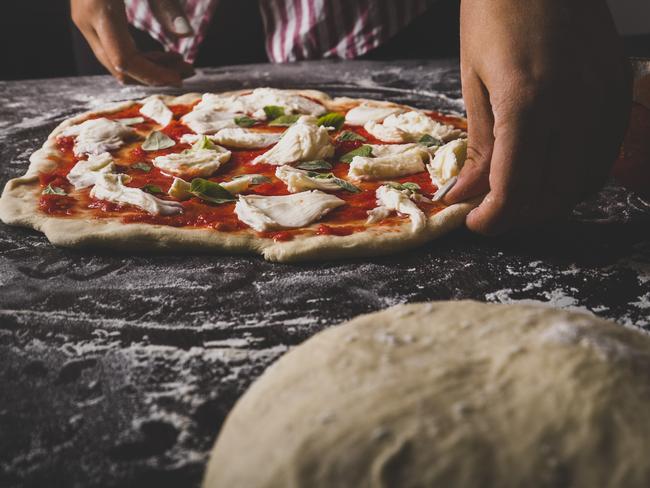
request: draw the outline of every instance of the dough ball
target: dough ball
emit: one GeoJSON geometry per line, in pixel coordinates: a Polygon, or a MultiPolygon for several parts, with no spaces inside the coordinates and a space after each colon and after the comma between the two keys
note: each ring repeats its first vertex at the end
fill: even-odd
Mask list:
{"type": "Polygon", "coordinates": [[[588,315],[537,306],[484,304],[468,301],[406,305],[364,316],[317,334],[272,365],[239,401],[225,423],[211,456],[205,479],[205,487],[303,487],[308,488],[355,487],[646,487],[650,486],[650,336],[588,315]]]}

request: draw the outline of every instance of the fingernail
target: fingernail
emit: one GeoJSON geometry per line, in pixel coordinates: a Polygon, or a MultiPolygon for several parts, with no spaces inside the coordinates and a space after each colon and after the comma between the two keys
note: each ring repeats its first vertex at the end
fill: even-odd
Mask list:
{"type": "Polygon", "coordinates": [[[176,34],[181,35],[187,35],[192,34],[193,30],[186,18],[182,17],[183,16],[179,16],[174,19],[173,24],[176,34]]]}

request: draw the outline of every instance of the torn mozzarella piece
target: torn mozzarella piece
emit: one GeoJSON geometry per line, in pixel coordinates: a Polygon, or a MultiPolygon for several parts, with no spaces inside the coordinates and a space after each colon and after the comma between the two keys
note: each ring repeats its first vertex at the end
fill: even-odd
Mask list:
{"type": "Polygon", "coordinates": [[[303,161],[322,159],[330,157],[334,154],[334,146],[332,145],[326,128],[316,124],[316,118],[304,116],[284,132],[279,142],[271,149],[253,160],[253,164],[263,163],[275,165],[280,165],[303,161]]]}
{"type": "Polygon", "coordinates": [[[335,196],[324,193],[316,190],[283,196],[273,196],[241,195],[235,207],[235,212],[240,220],[259,232],[272,230],[298,228],[307,226],[321,218],[331,210],[345,204],[345,201],[335,196]]]}
{"type": "Polygon", "coordinates": [[[256,174],[242,174],[234,177],[231,181],[223,182],[219,182],[219,185],[233,195],[241,193],[247,190],[254,182],[258,178],[262,177],[262,175],[256,174]]]}
{"type": "Polygon", "coordinates": [[[285,114],[301,114],[317,116],[326,112],[325,107],[319,103],[300,95],[282,90],[269,88],[257,88],[250,93],[242,95],[204,94],[201,101],[195,108],[202,110],[206,109],[248,114],[262,120],[267,118],[263,108],[267,106],[278,106],[285,109],[285,114]]]}
{"type": "Polygon", "coordinates": [[[218,170],[222,164],[228,162],[231,156],[231,151],[219,146],[215,146],[211,149],[193,149],[184,151],[180,153],[173,153],[166,155],[157,157],[153,160],[153,164],[164,172],[172,175],[194,177],[205,177],[210,176],[218,170]]]}
{"type": "Polygon", "coordinates": [[[129,176],[104,173],[97,177],[95,184],[90,192],[90,196],[94,198],[120,204],[129,204],[144,210],[149,213],[155,215],[171,215],[181,213],[183,209],[182,205],[178,202],[166,201],[158,198],[137,188],[132,188],[128,187],[123,184],[130,180],[129,176]]]}
{"type": "Polygon", "coordinates": [[[467,153],[467,139],[458,139],[450,142],[437,149],[431,163],[427,165],[427,170],[429,171],[433,184],[440,188],[453,178],[459,174],[465,161],[467,153]]]}
{"type": "Polygon", "coordinates": [[[341,190],[340,186],[331,179],[325,178],[317,178],[309,176],[309,172],[286,165],[276,168],[275,176],[286,184],[289,192],[296,193],[314,189],[325,190],[341,190]]]}
{"type": "Polygon", "coordinates": [[[234,113],[219,111],[208,109],[198,109],[196,108],[181,118],[181,122],[198,134],[212,134],[226,128],[234,128],[238,127],[234,119],[239,116],[234,113]]]}
{"type": "Polygon", "coordinates": [[[378,207],[368,212],[369,216],[368,223],[373,223],[387,217],[389,211],[395,211],[409,216],[411,223],[411,230],[415,233],[423,229],[426,225],[426,217],[424,213],[409,197],[409,193],[397,190],[386,185],[383,185],[376,190],[376,194],[378,207]]]}
{"type": "MultiPolygon", "coordinates": [[[[279,133],[263,132],[240,128],[225,128],[212,135],[207,135],[208,139],[213,143],[236,148],[247,149],[251,149],[267,147],[278,142],[282,135],[279,133]]],[[[181,137],[181,142],[191,144],[200,139],[203,135],[191,134],[186,134],[181,137]]]]}
{"type": "Polygon", "coordinates": [[[168,125],[173,118],[173,113],[159,97],[149,97],[141,108],[139,113],[153,120],[157,123],[164,127],[168,125]]]}
{"type": "Polygon", "coordinates": [[[77,125],[65,129],[62,133],[63,136],[75,136],[74,154],[78,156],[85,154],[97,154],[118,149],[124,144],[125,140],[136,136],[138,134],[134,130],[118,122],[105,118],[98,118],[89,120],[77,125]]]}
{"type": "Polygon", "coordinates": [[[370,157],[356,156],[352,159],[348,173],[349,177],[359,180],[382,180],[410,175],[425,171],[425,162],[430,161],[430,154],[426,147],[418,144],[407,144],[403,145],[372,145],[372,154],[379,157],[370,157]]]}
{"type": "Polygon", "coordinates": [[[369,122],[382,122],[387,117],[391,115],[403,112],[405,110],[398,107],[364,103],[350,110],[346,113],[345,120],[347,124],[357,126],[363,126],[369,122]]]}
{"type": "Polygon", "coordinates": [[[89,154],[87,160],[78,161],[70,171],[67,176],[68,181],[77,189],[93,186],[97,177],[103,173],[110,173],[114,171],[115,167],[113,159],[110,153],[105,152],[100,154],[89,154]]]}
{"type": "Polygon", "coordinates": [[[394,114],[388,116],[380,123],[373,121],[367,122],[364,126],[365,130],[376,138],[386,142],[417,142],[423,135],[428,135],[444,141],[448,141],[461,136],[463,132],[451,126],[440,123],[432,119],[424,113],[417,111],[409,111],[404,113],[394,114]]]}
{"type": "Polygon", "coordinates": [[[192,194],[190,193],[191,185],[190,183],[178,177],[174,177],[172,184],[169,189],[167,193],[171,196],[179,200],[186,200],[192,197],[192,194]]]}

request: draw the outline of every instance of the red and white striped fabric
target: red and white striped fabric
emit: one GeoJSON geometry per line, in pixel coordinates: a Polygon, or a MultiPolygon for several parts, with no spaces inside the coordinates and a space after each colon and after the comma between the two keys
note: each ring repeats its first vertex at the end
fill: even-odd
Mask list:
{"type": "MultiPolygon", "coordinates": [[[[430,0],[259,0],[259,6],[265,28],[266,50],[270,61],[278,63],[324,58],[334,58],[351,59],[362,55],[387,41],[426,9],[430,0]]],[[[168,50],[179,52],[189,63],[194,60],[219,1],[235,1],[231,0],[186,0],[182,2],[188,18],[196,34],[191,37],[178,40],[166,34],[151,12],[148,0],[125,0],[127,15],[131,25],[148,32],[168,50]]]]}

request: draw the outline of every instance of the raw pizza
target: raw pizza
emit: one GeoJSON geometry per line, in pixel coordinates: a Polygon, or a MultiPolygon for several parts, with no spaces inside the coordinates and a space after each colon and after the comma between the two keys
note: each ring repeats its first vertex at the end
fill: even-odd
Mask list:
{"type": "Polygon", "coordinates": [[[460,171],[466,155],[465,119],[386,102],[345,98],[331,98],[322,92],[260,88],[226,93],[187,94],[179,97],[155,96],[80,115],[58,125],[42,148],[33,154],[26,175],[9,181],[0,200],[0,217],[5,223],[30,227],[42,231],[54,245],[69,247],[107,247],[142,251],[154,249],[201,250],[261,253],[268,260],[281,261],[335,258],[384,254],[420,245],[462,224],[473,203],[446,205],[439,199],[460,171]]]}

